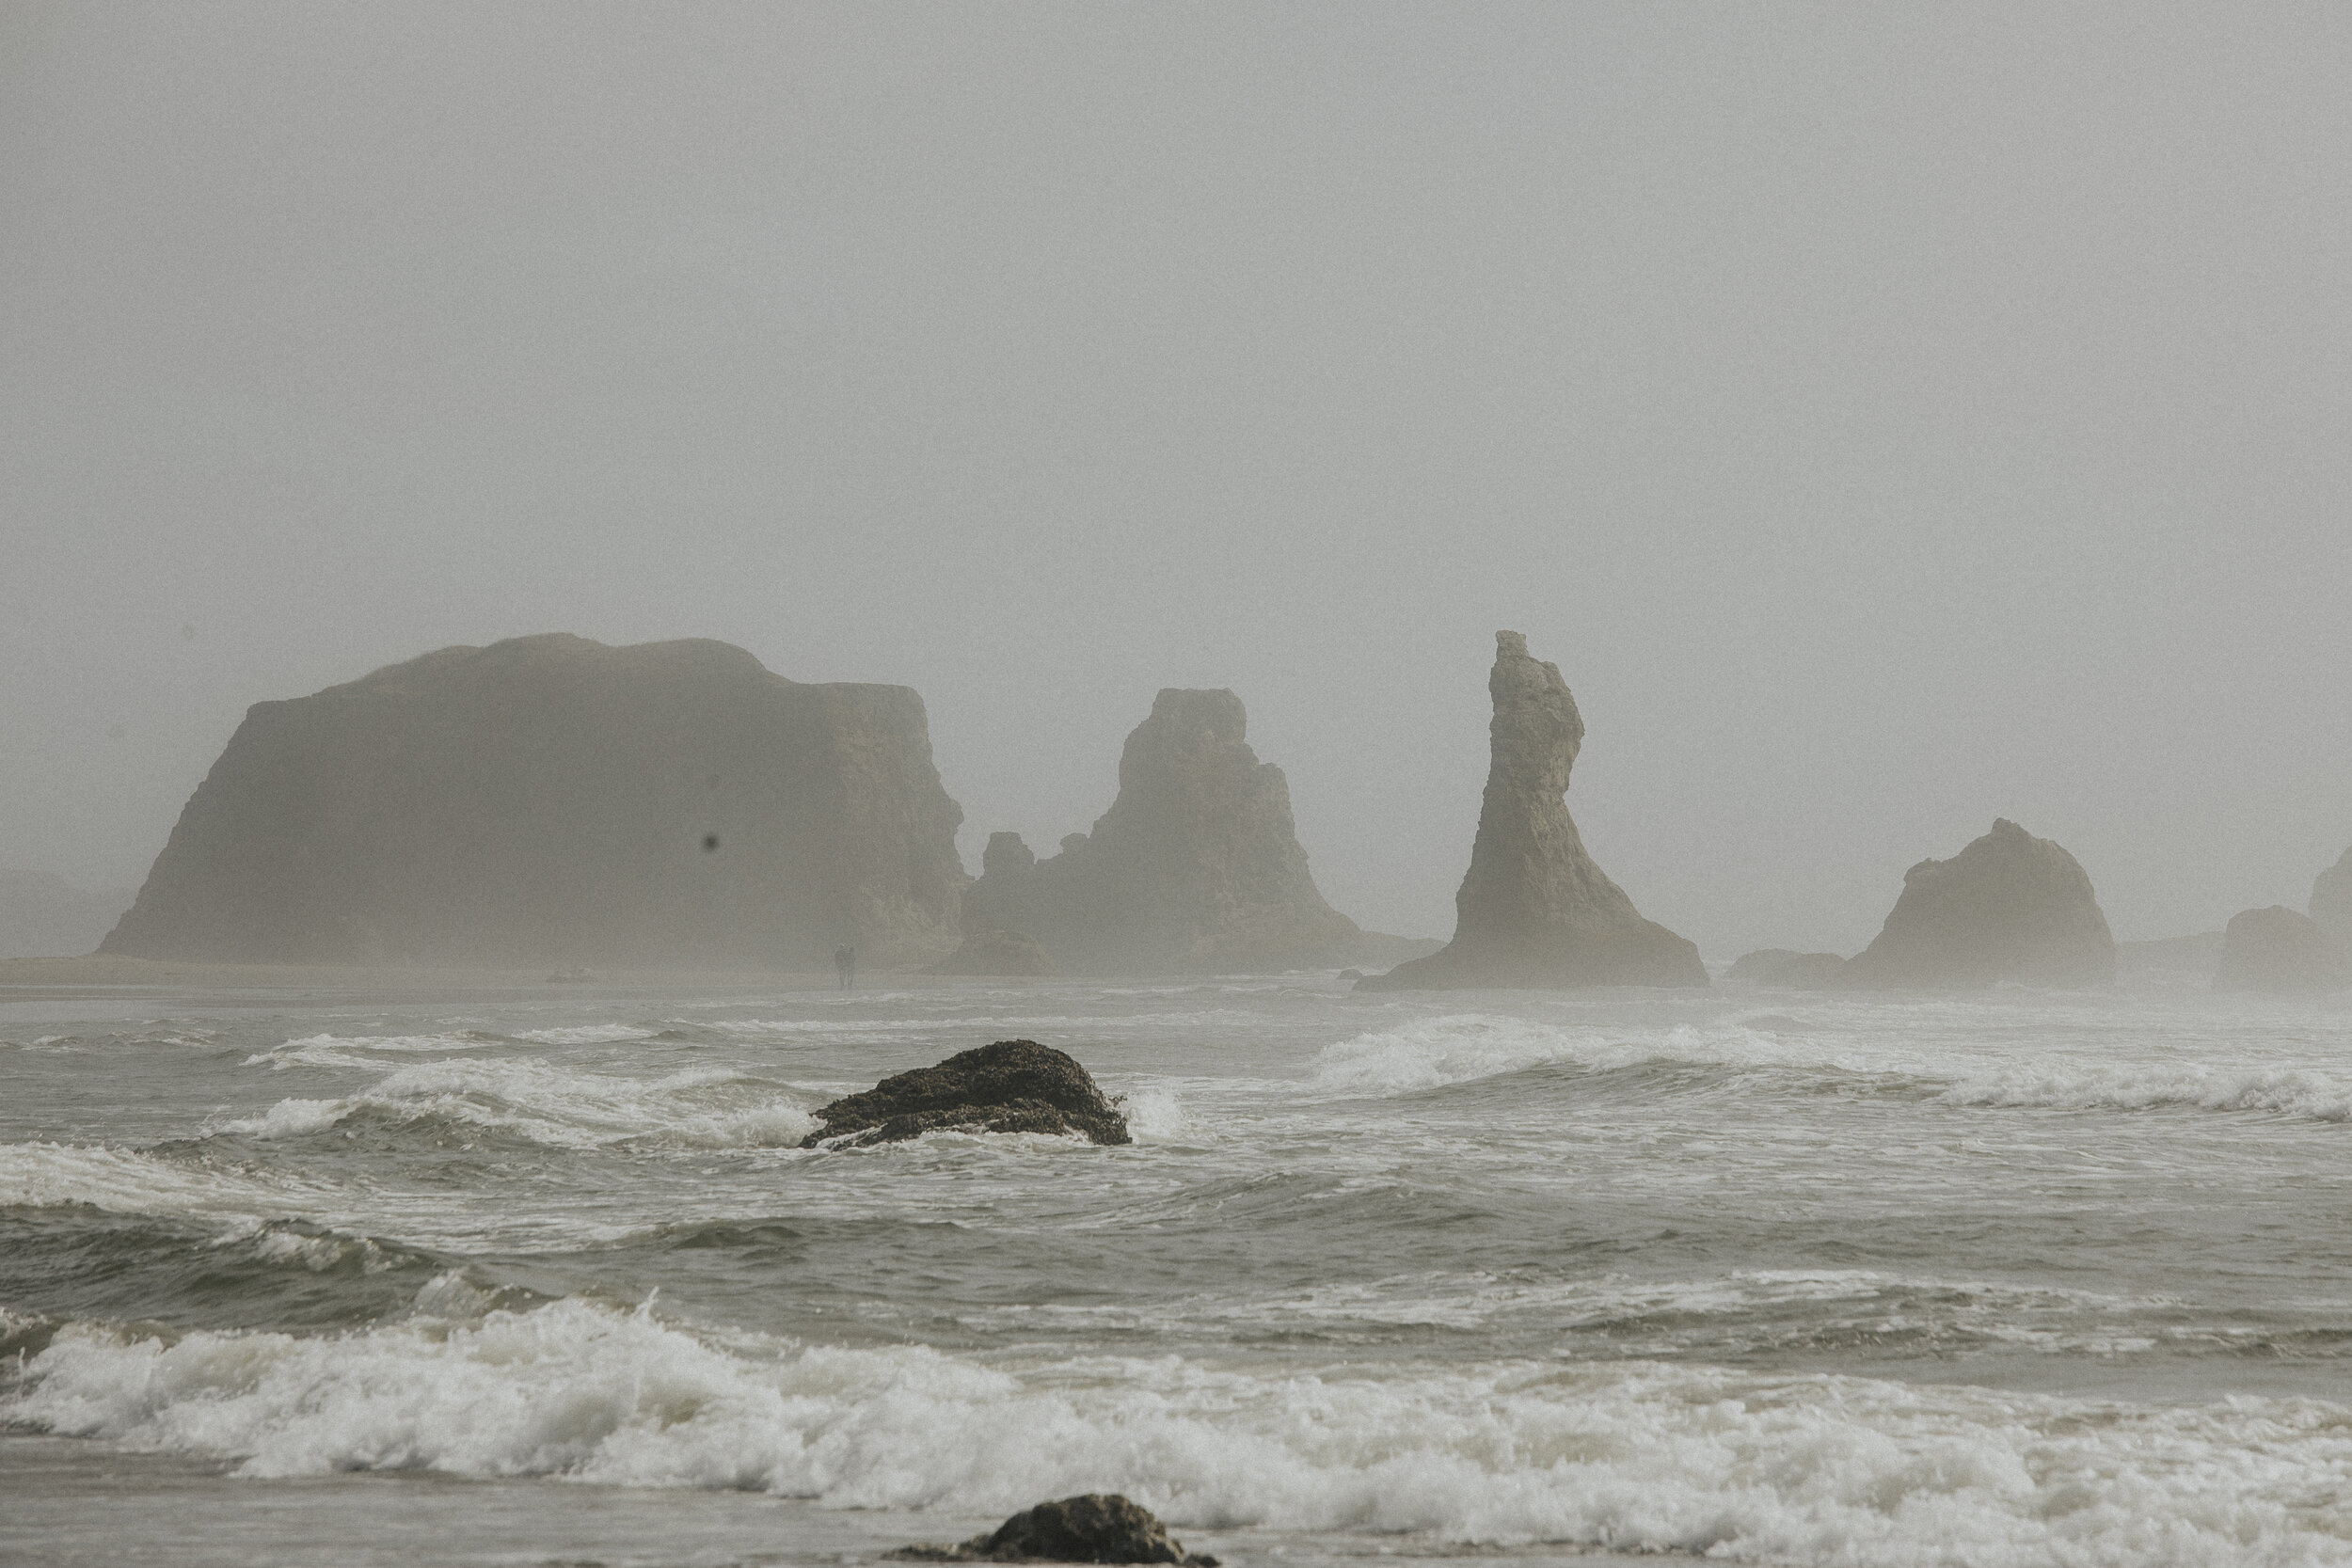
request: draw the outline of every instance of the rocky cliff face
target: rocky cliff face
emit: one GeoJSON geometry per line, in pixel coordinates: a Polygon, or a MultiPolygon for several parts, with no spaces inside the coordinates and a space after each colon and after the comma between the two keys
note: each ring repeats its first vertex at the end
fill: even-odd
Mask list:
{"type": "Polygon", "coordinates": [[[1360,989],[1499,987],[1549,988],[1604,984],[1706,986],[1708,978],[1693,943],[1640,916],[1629,898],[1587,855],[1564,800],[1585,728],[1557,666],[1533,658],[1520,633],[1503,631],[1491,674],[1490,767],[1470,869],[1457,894],[1457,929],[1447,947],[1360,983],[1360,989]]]}
{"type": "Polygon", "coordinates": [[[2310,916],[2341,943],[2352,946],[2352,849],[2347,849],[2335,864],[2315,879],[2308,908],[2310,916]]]}
{"type": "Polygon", "coordinates": [[[2116,973],[2115,943],[2087,875],[2073,856],[2053,841],[2034,837],[2013,821],[2000,820],[1949,861],[1924,861],[1906,872],[1904,888],[1877,939],[1840,971],[1839,984],[1868,988],[1980,986],[2008,981],[2056,987],[2111,984],[2116,973]]]}
{"type": "Polygon", "coordinates": [[[2352,985],[2352,965],[2342,943],[2315,921],[2282,905],[2238,912],[2227,925],[2220,959],[2211,983],[2216,990],[2326,991],[2352,985]]]}
{"type": "Polygon", "coordinates": [[[1260,762],[1247,742],[1245,706],[1231,690],[1167,689],[1124,743],[1117,799],[1089,833],[1065,836],[1060,853],[1041,862],[1016,833],[996,832],[984,852],[982,876],[966,893],[962,911],[966,945],[946,969],[969,974],[987,961],[982,945],[1015,953],[1005,933],[1032,938],[1063,974],[1144,974],[1286,969],[1344,963],[1359,952],[1365,934],[1323,901],[1295,836],[1286,781],[1279,767],[1260,762]]]}
{"type": "Polygon", "coordinates": [[[853,942],[867,964],[933,958],[952,947],[962,871],[952,840],[961,816],[934,771],[921,699],[902,686],[794,684],[727,643],[692,640],[617,648],[560,633],[438,651],[301,699],[255,705],[186,808],[135,904],[103,951],[173,959],[532,965],[822,967],[835,945],[853,942]]]}

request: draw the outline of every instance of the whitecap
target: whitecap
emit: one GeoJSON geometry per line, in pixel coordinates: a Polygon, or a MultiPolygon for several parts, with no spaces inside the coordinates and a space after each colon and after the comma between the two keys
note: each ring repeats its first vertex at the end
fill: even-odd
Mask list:
{"type": "Polygon", "coordinates": [[[247,1476],[294,1476],[361,1468],[421,1468],[476,1476],[544,1475],[600,1483],[763,1489],[836,1507],[925,1509],[984,1516],[1074,1491],[1125,1491],[1178,1526],[1415,1533],[1464,1544],[1552,1543],[1742,1560],[2001,1568],[2316,1564],[2352,1560],[2352,1413],[2324,1401],[2238,1398],[2212,1404],[2139,1407],[1837,1376],[1781,1377],[1647,1363],[1218,1366],[1174,1356],[984,1365],[928,1349],[722,1348],[655,1318],[567,1300],[532,1310],[392,1325],[334,1338],[196,1331],[168,1343],[70,1324],[26,1364],[0,1418],[45,1430],[231,1458],[247,1476]]]}

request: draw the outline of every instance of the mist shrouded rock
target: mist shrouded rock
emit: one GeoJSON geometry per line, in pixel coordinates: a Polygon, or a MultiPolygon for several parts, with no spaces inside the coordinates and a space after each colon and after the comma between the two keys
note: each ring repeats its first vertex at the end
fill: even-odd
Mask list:
{"type": "Polygon", "coordinates": [[[1839,971],[1840,985],[1867,988],[1979,986],[2009,981],[2047,986],[2105,985],[2116,977],[2115,943],[2088,876],[2071,854],[2054,841],[2035,837],[2012,820],[1996,819],[1992,829],[1947,861],[1924,860],[1906,872],[1903,890],[1876,940],[1839,971]]]}
{"type": "Polygon", "coordinates": [[[966,946],[941,967],[947,973],[1028,973],[987,968],[991,953],[1026,956],[1012,936],[1032,942],[1064,974],[1146,974],[1286,969],[1347,963],[1374,940],[1324,901],[1296,839],[1286,780],[1279,766],[1260,762],[1246,741],[1245,705],[1232,690],[1167,689],[1158,693],[1149,717],[1129,735],[1121,752],[1119,795],[1089,833],[1065,836],[1060,853],[1039,861],[1017,833],[995,832],[984,851],[982,877],[966,891],[961,916],[966,946]]]}
{"type": "Polygon", "coordinates": [[[95,948],[132,901],[130,889],[89,892],[46,871],[0,870],[0,958],[77,956],[95,948]]]}
{"type": "Polygon", "coordinates": [[[175,959],[523,965],[817,967],[842,942],[871,963],[933,958],[953,946],[961,871],[952,838],[962,815],[938,781],[921,698],[904,686],[792,683],[730,644],[700,639],[615,647],[564,634],[443,649],[304,698],[255,705],[183,813],[135,902],[103,945],[105,952],[175,959]]]}
{"type": "Polygon", "coordinates": [[[1709,982],[1694,944],[1639,914],[1630,899],[1587,855],[1564,800],[1585,729],[1557,666],[1533,658],[1520,633],[1502,631],[1491,676],[1490,767],[1470,869],[1457,894],[1457,929],[1446,948],[1359,983],[1359,990],[1497,987],[1549,988],[1607,984],[1704,986],[1709,982]]]}
{"type": "Polygon", "coordinates": [[[2333,866],[2320,873],[2314,881],[2308,907],[2310,917],[2329,933],[2338,942],[2352,946],[2352,848],[2348,848],[2333,866]]]}
{"type": "Polygon", "coordinates": [[[2227,925],[2220,958],[2210,984],[2216,990],[2286,991],[2331,990],[2352,985],[2352,968],[2344,944],[2315,920],[2281,905],[2238,912],[2227,925]]]}

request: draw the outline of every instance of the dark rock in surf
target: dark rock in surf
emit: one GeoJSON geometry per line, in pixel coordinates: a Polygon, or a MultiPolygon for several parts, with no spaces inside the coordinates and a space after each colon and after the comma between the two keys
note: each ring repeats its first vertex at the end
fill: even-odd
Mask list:
{"type": "Polygon", "coordinates": [[[2242,911],[2232,918],[2226,928],[2222,954],[2211,984],[2215,990],[2265,991],[2327,991],[2352,985],[2352,967],[2344,945],[2312,918],[2281,906],[2242,911]]]}
{"type": "Polygon", "coordinates": [[[1102,1146],[1131,1143],[1125,1117],[1073,1057],[1033,1040],[1003,1040],[958,1053],[935,1066],[885,1078],[873,1089],[831,1102],[814,1113],[820,1125],[800,1146],[845,1148],[912,1139],[932,1131],[1077,1134],[1102,1146]]]}
{"type": "Polygon", "coordinates": [[[997,1528],[953,1546],[911,1546],[890,1555],[903,1560],[962,1561],[1052,1561],[1117,1564],[1173,1564],[1200,1568],[1217,1568],[1215,1556],[1187,1553],[1151,1512],[1120,1495],[1090,1494],[1042,1503],[1014,1515],[997,1528]]]}
{"type": "Polygon", "coordinates": [[[1764,949],[1745,955],[1732,965],[1725,976],[1726,980],[1782,989],[1823,989],[1834,985],[1846,961],[1841,956],[1832,953],[1805,953],[1782,949],[1764,949]]]}
{"type": "Polygon", "coordinates": [[[2116,970],[2115,943],[2089,878],[2074,857],[2054,841],[2037,838],[2014,822],[1997,818],[1991,831],[1947,861],[1926,860],[1909,869],[1899,900],[1870,946],[1844,965],[1837,978],[1842,987],[1888,989],[1987,986],[2004,982],[2069,987],[2112,984],[2116,970]]]}
{"type": "Polygon", "coordinates": [[[1502,631],[1488,684],[1492,705],[1490,765],[1470,865],[1457,895],[1457,929],[1442,950],[1359,983],[1361,990],[1486,987],[1555,988],[1591,985],[1707,986],[1709,979],[1693,943],[1640,915],[1629,897],[1589,858],[1564,800],[1585,727],[1556,665],[1533,658],[1520,633],[1502,631]]]}
{"type": "Polygon", "coordinates": [[[2352,848],[2348,848],[2333,866],[2320,873],[2314,881],[2308,907],[2310,917],[2340,942],[2352,947],[2352,848]]]}

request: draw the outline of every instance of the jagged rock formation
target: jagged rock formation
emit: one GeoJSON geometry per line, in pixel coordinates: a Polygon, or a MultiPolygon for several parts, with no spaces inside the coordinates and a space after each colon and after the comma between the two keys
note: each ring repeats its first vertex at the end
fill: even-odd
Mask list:
{"type": "Polygon", "coordinates": [[[1502,631],[1491,676],[1490,766],[1470,866],[1457,894],[1457,929],[1446,948],[1359,983],[1366,990],[1479,987],[1552,988],[1585,985],[1706,986],[1708,979],[1694,944],[1638,914],[1630,899],[1590,860],[1564,800],[1585,729],[1557,666],[1532,658],[1521,633],[1502,631]]]}
{"type": "Polygon", "coordinates": [[[1100,1145],[1122,1145],[1131,1142],[1125,1119],[1074,1057],[1030,1040],[1017,1038],[964,1051],[933,1067],[911,1070],[882,1080],[874,1089],[830,1102],[815,1113],[820,1127],[803,1140],[802,1147],[853,1147],[914,1138],[931,1131],[1080,1134],[1100,1145]]]}
{"type": "Polygon", "coordinates": [[[519,966],[818,968],[844,942],[870,964],[933,959],[953,946],[962,870],[952,842],[961,813],[939,784],[920,697],[903,686],[792,683],[731,644],[697,640],[616,647],[558,633],[441,650],[297,700],[256,704],[186,807],[133,907],[103,945],[105,952],[170,959],[519,966]]]}
{"type": "Polygon", "coordinates": [[[2216,990],[2322,991],[2352,986],[2352,965],[2342,943],[2313,919],[2282,906],[2241,911],[2229,921],[2220,959],[2211,984],[2216,990]]]}
{"type": "Polygon", "coordinates": [[[2341,943],[2352,948],[2352,848],[2348,848],[2334,865],[2319,874],[2314,882],[2309,903],[2309,915],[2341,943]]]}
{"type": "Polygon", "coordinates": [[[1840,971],[1840,985],[1866,988],[1983,986],[2008,981],[2048,986],[2084,986],[2112,984],[2116,969],[2115,942],[2088,877],[2073,856],[2053,841],[2034,837],[2015,822],[1997,818],[1992,830],[1947,861],[1925,860],[1906,872],[1904,888],[1877,939],[1840,971]]]}
{"type": "Polygon", "coordinates": [[[1820,989],[1834,985],[1846,960],[1835,953],[1802,953],[1794,950],[1766,949],[1744,955],[1726,972],[1725,980],[1785,989],[1820,989]]]}
{"type": "Polygon", "coordinates": [[[1173,1564],[1195,1568],[1217,1568],[1217,1558],[1204,1554],[1188,1554],[1152,1513],[1121,1495],[1090,1494],[1042,1503],[1014,1515],[993,1532],[985,1532],[955,1546],[912,1546],[889,1555],[903,1560],[938,1561],[980,1560],[1008,1561],[1057,1561],[1111,1564],[1173,1564]]]}
{"type": "Polygon", "coordinates": [[[132,901],[133,890],[117,888],[91,893],[44,870],[0,870],[0,958],[25,957],[64,957],[85,955],[95,949],[132,901]]]}
{"type": "MultiPolygon", "coordinates": [[[[1149,717],[1127,736],[1120,762],[1120,793],[1089,834],[1068,834],[1058,855],[1039,861],[1017,833],[995,832],[983,854],[983,876],[966,891],[961,915],[968,943],[1000,944],[1006,932],[1031,940],[1067,974],[1152,974],[1283,969],[1342,964],[1359,955],[1367,935],[1324,902],[1295,836],[1286,781],[1279,767],[1260,762],[1245,739],[1247,712],[1230,689],[1160,690],[1149,717]]],[[[970,962],[984,962],[976,944],[970,962]]]]}

